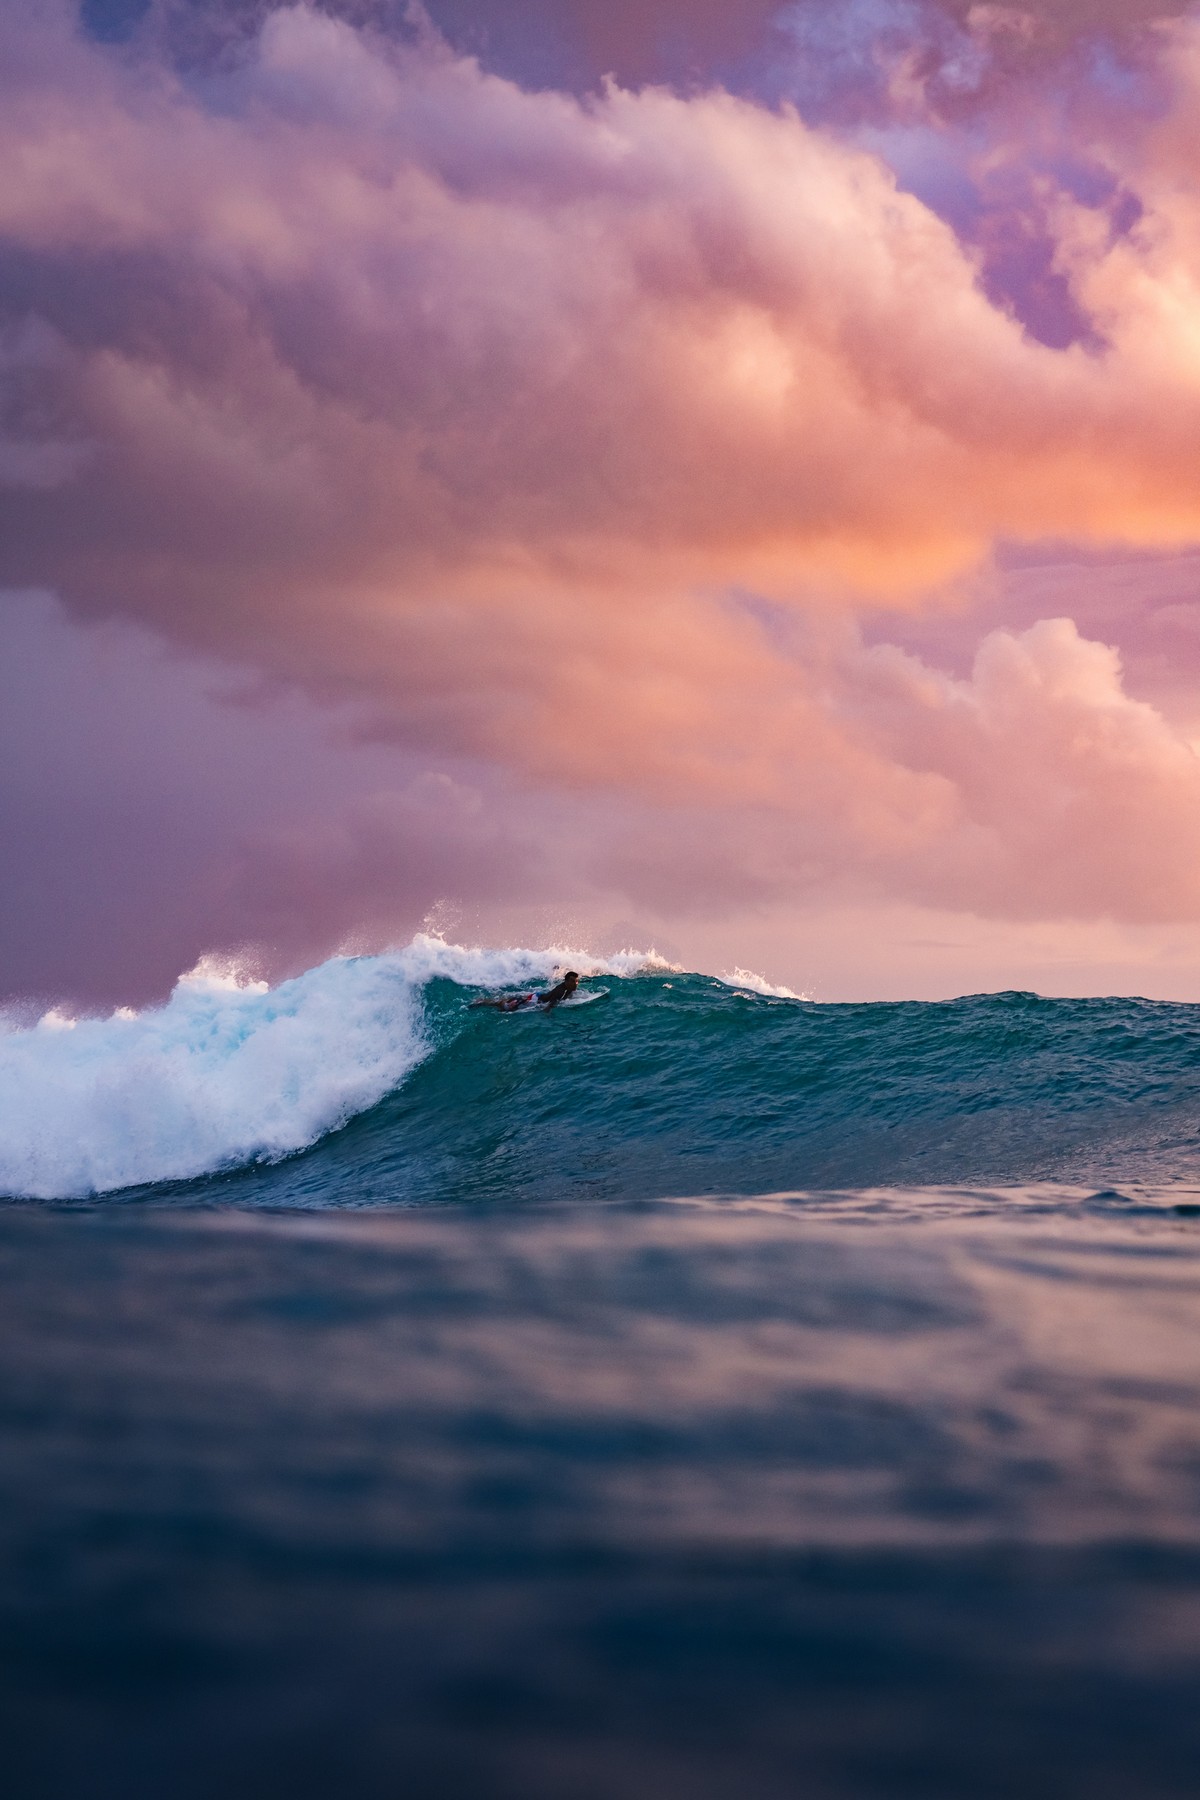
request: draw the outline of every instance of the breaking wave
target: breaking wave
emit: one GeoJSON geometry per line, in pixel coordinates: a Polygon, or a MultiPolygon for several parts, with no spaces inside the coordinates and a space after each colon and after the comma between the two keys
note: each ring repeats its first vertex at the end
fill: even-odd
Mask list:
{"type": "Polygon", "coordinates": [[[402,951],[371,957],[337,957],[271,989],[208,958],[180,980],[164,1006],[76,1020],[53,1009],[33,1029],[10,1029],[0,1037],[0,1193],[39,1198],[77,1197],[151,1183],[192,1178],[239,1165],[276,1160],[309,1146],[394,1090],[433,1047],[420,995],[435,978],[478,989],[549,979],[566,958],[582,973],[621,976],[658,960],[632,953],[600,960],[581,952],[466,949],[423,935],[402,951]]]}
{"type": "Polygon", "coordinates": [[[680,971],[650,953],[597,958],[578,950],[467,949],[427,935],[388,955],[337,958],[272,988],[208,961],[181,980],[164,1006],[75,1021],[52,1011],[34,1028],[0,1030],[0,1195],[74,1200],[122,1190],[200,1202],[313,1207],[679,1196],[950,1184],[1193,1182],[1200,1178],[1200,1007],[1129,999],[1049,1001],[1031,993],[979,995],[942,1003],[816,1004],[740,968],[719,977],[680,971]],[[503,1015],[470,1009],[480,990],[543,986],[566,965],[578,969],[597,1004],[503,1015]]]}

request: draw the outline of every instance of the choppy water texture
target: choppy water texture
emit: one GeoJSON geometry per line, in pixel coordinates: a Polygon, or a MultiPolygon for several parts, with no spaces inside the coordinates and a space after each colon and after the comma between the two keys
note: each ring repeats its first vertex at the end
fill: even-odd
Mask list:
{"type": "Polygon", "coordinates": [[[586,965],[604,1000],[550,1016],[470,1013],[479,986],[543,980],[555,958],[454,952],[428,940],[395,957],[334,963],[273,994],[201,975],[156,1015],[42,1028],[0,1040],[0,1157],[9,1187],[44,1196],[0,1207],[0,1724],[18,1796],[354,1796],[490,1800],[793,1800],[1191,1798],[1200,1750],[1200,1180],[1197,1169],[1197,1008],[1000,994],[935,1005],[824,1007],[631,959],[586,965]]]}

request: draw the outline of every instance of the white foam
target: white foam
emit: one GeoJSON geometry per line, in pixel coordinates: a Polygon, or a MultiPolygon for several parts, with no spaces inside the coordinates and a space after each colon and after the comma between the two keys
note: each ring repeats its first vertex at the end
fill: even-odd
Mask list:
{"type": "Polygon", "coordinates": [[[800,994],[786,986],[772,984],[762,977],[751,971],[736,966],[733,970],[725,972],[718,977],[725,985],[746,990],[764,997],[798,1000],[805,1000],[810,997],[806,994],[800,994]]]}
{"type": "Polygon", "coordinates": [[[660,960],[628,951],[608,960],[560,947],[542,951],[467,949],[424,934],[403,950],[376,957],[337,957],[275,988],[240,977],[230,965],[207,958],[179,982],[165,1005],[136,1013],[124,1007],[107,1019],[73,1019],[56,1008],[33,1028],[0,1030],[0,1194],[44,1199],[80,1197],[146,1183],[190,1178],[258,1160],[276,1160],[311,1144],[393,1090],[428,1052],[420,990],[435,976],[469,986],[496,987],[547,978],[566,964],[584,974],[632,975],[660,960]]]}

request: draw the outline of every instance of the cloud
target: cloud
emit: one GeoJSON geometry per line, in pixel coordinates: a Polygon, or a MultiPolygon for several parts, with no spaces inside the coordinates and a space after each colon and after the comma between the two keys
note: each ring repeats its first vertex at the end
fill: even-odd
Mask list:
{"type": "Polygon", "coordinates": [[[433,903],[446,896],[454,906],[486,897],[491,906],[569,896],[573,885],[571,869],[550,866],[546,845],[531,838],[528,820],[514,821],[511,810],[440,771],[426,771],[402,787],[359,798],[335,813],[302,818],[288,828],[263,828],[239,844],[229,863],[216,911],[227,938],[259,946],[268,967],[301,966],[324,955],[330,946],[375,948],[400,941],[416,928],[433,903]]]}
{"type": "MultiPolygon", "coordinates": [[[[1060,620],[989,633],[970,672],[956,677],[898,646],[864,645],[852,629],[814,629],[793,647],[806,705],[775,720],[765,738],[753,800],[741,778],[722,793],[681,780],[675,804],[582,788],[522,789],[485,767],[438,769],[386,746],[349,743],[315,707],[224,697],[214,670],[166,658],[135,631],[70,629],[44,598],[5,596],[0,619],[0,826],[10,854],[0,939],[4,992],[102,1006],[160,996],[205,949],[249,950],[264,973],[292,972],[339,946],[371,948],[406,940],[436,900],[450,902],[455,926],[486,939],[589,941],[622,919],[613,943],[710,944],[711,967],[723,967],[774,920],[756,955],[802,983],[831,979],[804,948],[813,918],[859,918],[909,905],[955,912],[993,923],[966,931],[973,943],[1009,942],[1022,921],[1119,919],[1151,930],[1200,917],[1200,766],[1188,738],[1123,690],[1116,654],[1060,620]],[[798,921],[781,943],[781,907],[798,921]]],[[[853,935],[838,931],[836,992],[847,992],[853,935]]],[[[958,965],[948,985],[972,984],[958,965]]]]}
{"type": "Polygon", "coordinates": [[[945,816],[907,869],[907,892],[1009,917],[1113,916],[1142,923],[1200,917],[1200,757],[1154,708],[1125,694],[1116,650],[1082,638],[1071,620],[1050,618],[1020,633],[994,631],[982,642],[969,681],[954,681],[885,646],[867,653],[870,730],[889,756],[948,787],[945,816]]]}
{"type": "Polygon", "coordinates": [[[816,756],[810,731],[772,759],[783,786],[751,805],[697,809],[630,819],[619,842],[606,845],[604,870],[632,896],[671,917],[780,901],[899,899],[1009,920],[1114,918],[1145,925],[1200,918],[1200,760],[1192,743],[1150,706],[1126,694],[1115,649],[1083,638],[1068,619],[1046,619],[1020,632],[993,630],[980,645],[970,675],[957,679],[893,645],[863,646],[851,638],[827,646],[824,667],[808,671],[827,733],[816,756]]]}
{"type": "Polygon", "coordinates": [[[466,902],[562,904],[580,885],[571,854],[560,849],[565,809],[515,791],[485,767],[430,768],[423,758],[349,739],[344,720],[293,696],[257,691],[218,666],[170,656],[147,635],[124,626],[74,627],[46,595],[0,593],[0,839],[6,847],[5,903],[0,910],[0,1003],[21,995],[96,1005],[160,997],[205,950],[250,948],[265,971],[293,972],[354,937],[378,945],[405,941],[440,896],[466,902]]]}
{"type": "MultiPolygon", "coordinates": [[[[982,254],[870,151],[783,108],[721,90],[527,91],[424,32],[389,39],[303,6],[271,12],[237,54],[189,70],[81,35],[64,9],[2,14],[0,48],[0,581],[54,587],[79,616],[124,615],[186,646],[359,705],[363,729],[444,769],[457,757],[485,758],[559,793],[620,797],[626,813],[596,852],[593,879],[684,908],[699,886],[751,900],[838,883],[1025,916],[1029,909],[1147,919],[1197,916],[1194,755],[1163,719],[1123,693],[1113,656],[1060,622],[988,638],[965,684],[898,650],[862,651],[847,621],[863,603],[912,611],[1007,539],[1166,547],[1200,539],[1200,215],[1192,195],[1200,30],[1186,21],[1154,33],[1158,112],[1094,110],[1086,156],[1108,174],[1093,190],[1038,173],[1038,215],[1051,267],[1091,334],[1059,350],[1038,342],[981,278],[982,254]]],[[[500,892],[512,865],[484,830],[459,841],[452,807],[426,832],[420,796],[407,789],[265,846],[227,890],[229,915],[287,913],[289,886],[329,932],[368,917],[410,844],[500,892]]],[[[989,14],[974,39],[1022,32],[989,14]]]]}
{"type": "Polygon", "coordinates": [[[793,0],[776,14],[770,48],[759,55],[758,68],[763,86],[791,94],[810,118],[817,114],[846,121],[869,116],[886,121],[940,116],[961,119],[1006,99],[1004,88],[1040,75],[1056,79],[1060,95],[1068,83],[1094,78],[1103,63],[1113,76],[1121,62],[1144,47],[1147,28],[1187,13],[1189,7],[1160,0],[1034,0],[1026,5],[991,4],[984,0],[846,0],[836,7],[825,0],[793,0]]]}
{"type": "Polygon", "coordinates": [[[298,7],[270,15],[250,59],[223,80],[187,88],[80,42],[58,49],[50,72],[10,90],[0,142],[8,293],[59,332],[77,359],[73,398],[80,435],[106,448],[64,498],[7,520],[9,578],[54,577],[69,593],[141,609],[178,629],[266,640],[283,614],[294,642],[336,612],[360,638],[436,634],[430,606],[506,614],[576,595],[581,614],[611,598],[737,582],[783,593],[818,578],[899,591],[960,567],[1001,532],[1171,542],[1199,529],[1196,480],[1160,430],[1164,361],[1184,437],[1196,430],[1196,369],[1179,322],[1149,363],[1143,327],[1191,277],[1162,213],[1132,246],[1109,249],[1104,208],[1061,207],[1061,253],[1115,348],[1105,357],[1047,355],[979,291],[973,257],[881,164],[798,121],[724,94],[610,93],[585,105],[558,94],[527,94],[430,44],[387,48],[322,15],[298,7]]]}
{"type": "MultiPolygon", "coordinates": [[[[1020,5],[979,4],[979,0],[743,0],[735,7],[722,0],[504,0],[427,0],[423,8],[404,0],[323,0],[321,11],[354,25],[402,37],[422,12],[461,54],[477,55],[486,67],[530,86],[594,89],[609,74],[626,86],[665,82],[686,86],[744,83],[789,42],[841,63],[840,74],[862,74],[864,54],[850,56],[855,69],[846,68],[845,54],[854,44],[867,53],[870,42],[925,54],[948,45],[955,61],[955,35],[990,44],[1011,69],[1011,50],[1023,48],[1024,61],[1056,59],[1078,41],[1126,39],[1148,21],[1188,11],[1179,0],[1028,0],[1020,5]]],[[[192,67],[218,62],[256,33],[274,6],[265,0],[83,0],[82,15],[90,31],[103,41],[146,40],[192,67]]]]}

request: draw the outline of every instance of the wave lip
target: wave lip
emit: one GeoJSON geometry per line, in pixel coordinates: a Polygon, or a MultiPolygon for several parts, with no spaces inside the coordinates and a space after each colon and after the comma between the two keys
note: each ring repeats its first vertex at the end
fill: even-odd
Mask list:
{"type": "Polygon", "coordinates": [[[146,1183],[193,1177],[246,1162],[276,1158],[301,1148],[381,1097],[420,1059],[424,1048],[412,988],[391,958],[330,962],[272,990],[204,970],[182,979],[163,1007],[74,1022],[52,1013],[36,1028],[0,1037],[0,1081],[6,1115],[0,1137],[0,1191],[33,1199],[78,1197],[146,1183]]]}
{"type": "Polygon", "coordinates": [[[799,993],[787,986],[773,983],[753,971],[739,965],[730,970],[722,972],[718,978],[727,986],[735,990],[745,990],[759,997],[806,1001],[812,999],[809,993],[799,993]]]}
{"type": "Polygon", "coordinates": [[[139,1185],[194,1178],[251,1163],[277,1160],[307,1147],[392,1091],[430,1051],[420,996],[425,983],[440,977],[467,986],[500,986],[545,978],[568,956],[581,973],[629,974],[658,961],[632,952],[601,960],[576,951],[470,950],[423,934],[402,950],[374,957],[336,957],[274,988],[240,978],[209,958],[179,981],[165,1005],[136,1013],[122,1007],[107,1019],[73,1019],[54,1008],[34,1028],[0,1033],[0,1193],[17,1198],[76,1199],[139,1185]]]}

